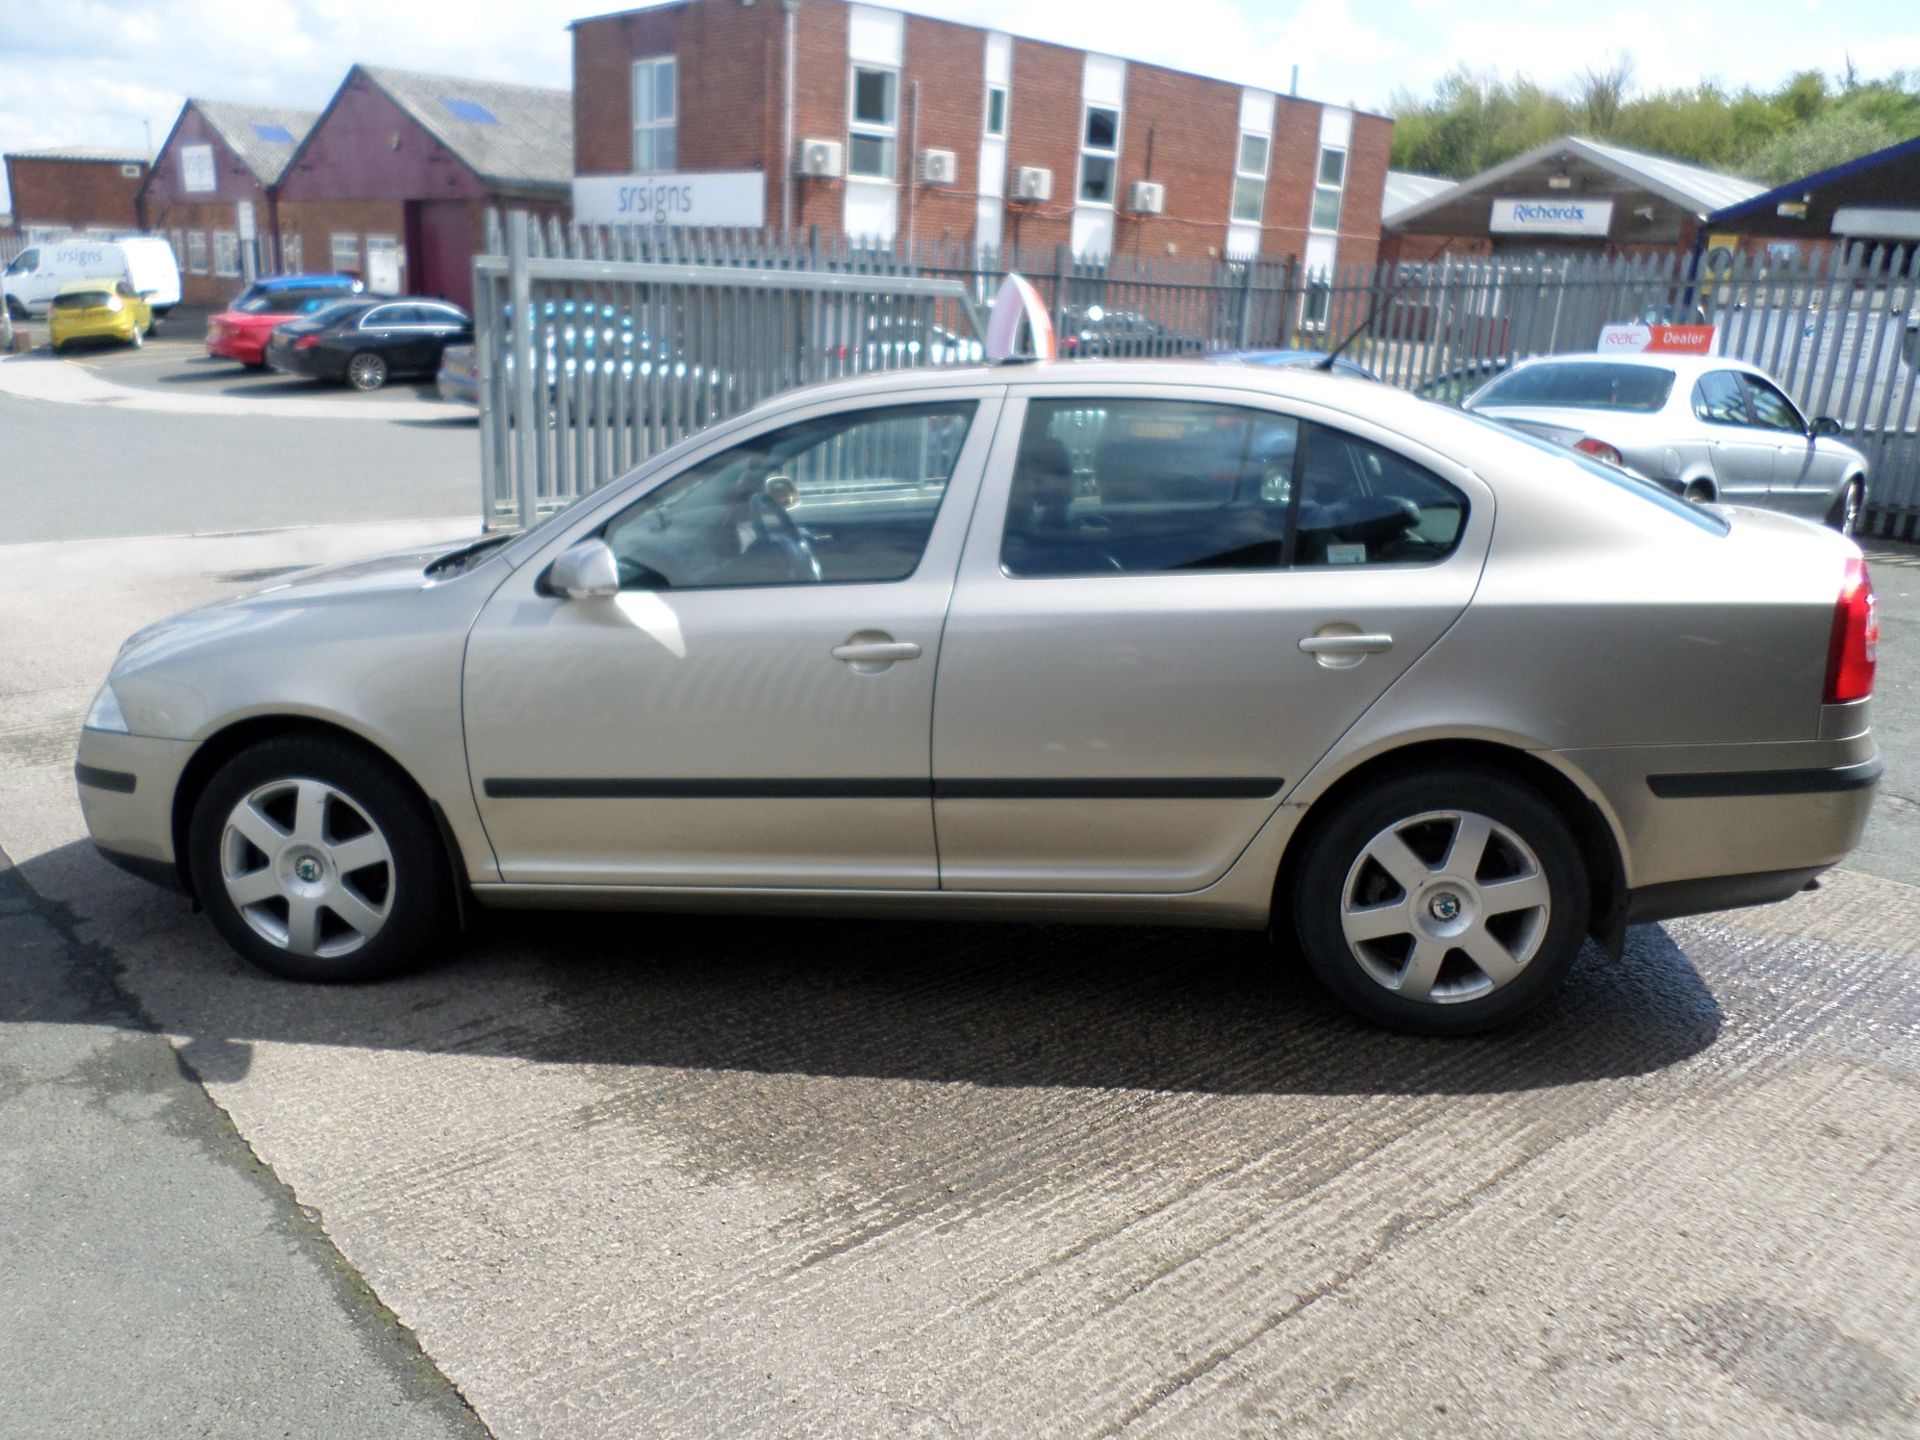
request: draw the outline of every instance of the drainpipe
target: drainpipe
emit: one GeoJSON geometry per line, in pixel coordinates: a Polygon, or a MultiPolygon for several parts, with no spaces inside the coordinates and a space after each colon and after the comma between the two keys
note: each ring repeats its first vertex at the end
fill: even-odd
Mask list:
{"type": "Polygon", "coordinates": [[[908,210],[908,226],[906,255],[910,265],[914,251],[916,204],[919,185],[918,178],[920,100],[920,82],[916,80],[910,85],[910,103],[913,108],[910,129],[910,153],[907,158],[908,210]]]}
{"type": "Polygon", "coordinates": [[[790,240],[793,231],[794,163],[795,48],[797,0],[782,0],[783,18],[783,147],[781,163],[782,171],[782,240],[790,240]]]}

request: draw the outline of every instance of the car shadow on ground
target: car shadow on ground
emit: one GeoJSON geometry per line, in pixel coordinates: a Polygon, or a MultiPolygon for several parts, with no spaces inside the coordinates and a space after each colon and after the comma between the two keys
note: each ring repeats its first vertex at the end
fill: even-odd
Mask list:
{"type": "MultiPolygon", "coordinates": [[[[240,398],[281,398],[291,396],[356,397],[359,393],[347,386],[303,376],[286,376],[262,369],[251,369],[234,361],[216,357],[198,357],[177,362],[181,368],[136,380],[123,376],[124,382],[159,387],[217,387],[217,393],[240,398]]],[[[437,398],[437,390],[431,382],[396,380],[382,387],[375,395],[409,399],[437,398]]]]}
{"type": "Polygon", "coordinates": [[[1027,1086],[1259,1094],[1396,1094],[1512,1092],[1655,1072],[1705,1050],[1720,1032],[1720,1010],[1697,970],[1661,928],[1637,927],[1617,964],[1588,949],[1559,995],[1510,1030],[1464,1040],[1428,1041],[1373,1030],[1338,1010],[1295,959],[1275,952],[1257,933],[1092,926],[905,923],[677,915],[479,912],[465,941],[422,972],[380,984],[329,988],[278,981],[239,961],[184,899],[120,875],[77,842],[22,866],[26,881],[48,866],[97,877],[85,916],[55,905],[55,922],[124,980],[160,1028],[186,1037],[185,1058],[210,1082],[244,1076],[256,1040],[511,1057],[546,1063],[670,1067],[1027,1086]]]}

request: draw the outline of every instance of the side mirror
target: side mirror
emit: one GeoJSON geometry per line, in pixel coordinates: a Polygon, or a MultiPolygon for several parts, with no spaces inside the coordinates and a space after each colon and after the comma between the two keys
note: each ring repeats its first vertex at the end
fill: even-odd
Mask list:
{"type": "Polygon", "coordinates": [[[1811,427],[1811,435],[1815,438],[1829,438],[1838,437],[1842,432],[1842,428],[1837,419],[1829,416],[1821,416],[1814,420],[1811,427]]]}
{"type": "Polygon", "coordinates": [[[619,592],[620,586],[616,557],[604,540],[592,538],[572,546],[553,562],[545,578],[545,588],[567,599],[580,600],[612,597],[619,592]]]}

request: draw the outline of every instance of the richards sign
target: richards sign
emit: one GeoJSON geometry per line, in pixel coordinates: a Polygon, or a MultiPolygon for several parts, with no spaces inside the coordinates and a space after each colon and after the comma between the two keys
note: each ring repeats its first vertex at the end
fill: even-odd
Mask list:
{"type": "Polygon", "coordinates": [[[573,219],[580,224],[624,226],[765,227],[765,176],[758,171],[615,176],[578,176],[573,181],[573,219]]]}
{"type": "Polygon", "coordinates": [[[1554,197],[1541,199],[1497,198],[1492,202],[1490,231],[1497,234],[1605,237],[1609,231],[1613,209],[1613,201],[1581,198],[1554,197]]]}

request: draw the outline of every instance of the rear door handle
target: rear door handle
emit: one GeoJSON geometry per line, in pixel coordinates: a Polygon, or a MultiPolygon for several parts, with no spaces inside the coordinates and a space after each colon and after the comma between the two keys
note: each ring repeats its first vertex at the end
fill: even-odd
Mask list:
{"type": "Polygon", "coordinates": [[[1393,637],[1386,633],[1359,633],[1353,634],[1316,635],[1301,638],[1297,644],[1300,650],[1311,655],[1363,655],[1386,652],[1392,648],[1393,637]]]}

